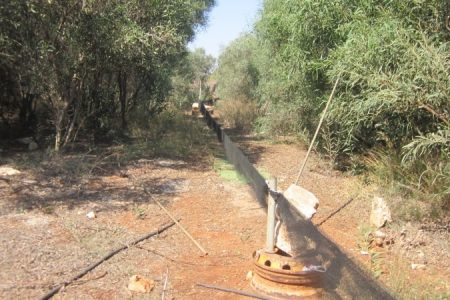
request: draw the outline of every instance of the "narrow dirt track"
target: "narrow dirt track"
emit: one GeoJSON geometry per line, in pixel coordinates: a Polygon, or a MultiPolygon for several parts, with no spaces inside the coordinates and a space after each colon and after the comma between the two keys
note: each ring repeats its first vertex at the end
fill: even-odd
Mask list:
{"type": "MultiPolygon", "coordinates": [[[[0,269],[0,299],[34,299],[41,296],[57,284],[64,281],[118,245],[126,243],[168,221],[168,217],[134,184],[135,180],[145,185],[166,208],[172,212],[209,253],[207,257],[200,257],[200,252],[177,227],[173,227],[159,236],[147,240],[116,255],[77,282],[60,291],[53,299],[124,299],[131,298],[160,299],[166,268],[169,270],[168,289],[165,299],[239,299],[235,295],[194,287],[198,282],[249,290],[246,274],[251,268],[251,253],[263,245],[265,222],[265,212],[253,199],[249,187],[242,183],[225,181],[205,162],[196,163],[179,160],[156,159],[138,161],[120,170],[121,175],[95,176],[83,184],[78,194],[66,192],[63,187],[48,186],[44,188],[33,185],[15,194],[7,184],[1,186],[3,207],[21,206],[33,197],[52,196],[55,206],[49,214],[44,214],[33,208],[21,213],[4,210],[0,219],[1,252],[0,269]],[[131,293],[126,288],[129,277],[135,273],[156,280],[156,288],[149,294],[144,296],[131,293]],[[85,214],[91,210],[96,212],[96,219],[88,219],[85,214]]],[[[37,180],[33,174],[22,174],[21,180],[37,180]]]]}
{"type": "MultiPolygon", "coordinates": [[[[248,299],[231,294],[196,287],[197,282],[251,291],[246,275],[252,268],[252,252],[263,247],[265,236],[265,209],[260,207],[248,185],[241,182],[225,180],[214,170],[211,158],[201,160],[139,159],[110,172],[103,171],[78,181],[45,177],[41,170],[23,170],[22,174],[13,178],[16,182],[14,189],[6,182],[0,181],[0,270],[0,299],[36,299],[58,284],[66,280],[111,250],[155,229],[169,220],[167,216],[140,188],[143,184],[186,228],[210,254],[201,258],[201,253],[176,226],[160,235],[145,241],[118,254],[78,281],[59,292],[53,299],[160,299],[167,268],[169,272],[166,299],[248,299]],[[155,280],[156,286],[150,294],[136,294],[127,290],[128,279],[135,273],[155,280]],[[95,210],[97,218],[88,219],[85,214],[95,210]]],[[[361,259],[355,237],[359,221],[368,215],[367,205],[358,197],[341,212],[323,223],[321,229],[326,235],[320,237],[320,255],[328,265],[330,275],[326,283],[325,299],[360,299],[377,298],[376,285],[349,257],[361,259]],[[341,248],[334,246],[337,241],[341,248]]],[[[322,202],[314,222],[319,223],[350,198],[362,194],[357,181],[325,168],[317,157],[313,156],[301,184],[314,192],[322,202]]],[[[286,188],[293,180],[304,151],[293,145],[273,145],[245,138],[239,142],[257,168],[278,177],[280,190],[286,188]]],[[[223,152],[212,133],[209,138],[215,157],[223,157],[223,152]]]]}

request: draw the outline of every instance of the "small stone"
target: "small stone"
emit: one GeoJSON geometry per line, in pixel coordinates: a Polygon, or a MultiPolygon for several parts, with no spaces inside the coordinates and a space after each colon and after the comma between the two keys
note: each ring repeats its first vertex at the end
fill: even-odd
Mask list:
{"type": "Polygon", "coordinates": [[[128,289],[131,291],[143,293],[148,293],[152,291],[155,285],[154,281],[150,279],[148,279],[139,275],[133,275],[129,280],[128,289]]]}
{"type": "Polygon", "coordinates": [[[411,266],[412,270],[416,270],[425,269],[426,267],[426,265],[424,264],[418,264],[412,263],[411,266]]]}
{"type": "Polygon", "coordinates": [[[246,280],[251,280],[253,277],[253,273],[254,272],[250,271],[246,274],[246,280]]]}
{"type": "Polygon", "coordinates": [[[376,228],[380,228],[384,226],[387,222],[392,222],[391,213],[386,203],[383,198],[379,197],[375,197],[372,201],[372,208],[370,216],[370,224],[376,227],[376,228]]]}
{"type": "Polygon", "coordinates": [[[0,169],[0,175],[3,176],[7,176],[16,175],[21,173],[20,171],[10,167],[6,166],[1,166],[0,169]]]}
{"type": "Polygon", "coordinates": [[[378,230],[374,232],[374,237],[377,238],[384,238],[382,239],[386,238],[386,234],[382,231],[378,230]]]}
{"type": "Polygon", "coordinates": [[[383,232],[379,230],[378,230],[373,233],[375,245],[381,247],[383,247],[386,236],[387,235],[383,232]]]}
{"type": "Polygon", "coordinates": [[[86,216],[88,219],[92,219],[96,218],[96,215],[94,211],[89,211],[86,215],[86,216]]]}
{"type": "Polygon", "coordinates": [[[28,146],[28,150],[31,151],[37,150],[39,147],[37,143],[33,141],[29,143],[28,146]]]}
{"type": "Polygon", "coordinates": [[[369,252],[367,251],[360,251],[360,254],[363,255],[369,255],[369,252]]]}

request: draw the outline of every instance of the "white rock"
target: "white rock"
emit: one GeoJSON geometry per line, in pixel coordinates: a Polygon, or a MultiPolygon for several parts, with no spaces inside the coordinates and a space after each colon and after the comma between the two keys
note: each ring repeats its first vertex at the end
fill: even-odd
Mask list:
{"type": "Polygon", "coordinates": [[[425,269],[426,267],[426,265],[424,264],[418,264],[412,263],[411,266],[412,269],[415,270],[425,269]]]}
{"type": "Polygon", "coordinates": [[[326,272],[326,268],[324,266],[320,265],[310,265],[308,266],[304,266],[302,270],[304,272],[322,272],[322,273],[326,272]]]}
{"type": "Polygon", "coordinates": [[[369,252],[367,251],[360,251],[360,254],[363,255],[369,255],[369,252]]]}
{"type": "Polygon", "coordinates": [[[291,185],[283,194],[284,196],[295,209],[307,220],[311,219],[319,205],[319,201],[314,194],[307,190],[297,185],[291,185]]]}
{"type": "Polygon", "coordinates": [[[86,215],[86,216],[88,219],[92,219],[96,218],[96,215],[94,211],[89,211],[86,215]]]}
{"type": "Polygon", "coordinates": [[[246,276],[246,280],[250,281],[253,277],[253,272],[251,271],[249,271],[246,276]]]}
{"type": "Polygon", "coordinates": [[[378,230],[374,232],[374,237],[379,238],[384,238],[382,239],[386,238],[386,234],[382,231],[380,230],[378,230]]]}
{"type": "Polygon", "coordinates": [[[7,176],[16,175],[21,173],[20,171],[10,167],[6,166],[0,166],[0,175],[3,176],[7,176]]]}
{"type": "Polygon", "coordinates": [[[155,284],[154,280],[146,278],[142,276],[138,275],[133,275],[129,280],[128,289],[131,291],[142,293],[150,293],[153,289],[155,285],[155,284]]]}
{"type": "Polygon", "coordinates": [[[379,197],[375,197],[372,201],[372,208],[370,216],[370,224],[378,228],[380,228],[384,226],[387,222],[392,222],[391,213],[386,203],[383,198],[379,197]]]}

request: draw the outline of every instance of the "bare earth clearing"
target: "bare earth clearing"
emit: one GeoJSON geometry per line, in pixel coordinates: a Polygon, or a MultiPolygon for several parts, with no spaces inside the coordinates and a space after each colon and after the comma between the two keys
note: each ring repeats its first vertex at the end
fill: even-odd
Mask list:
{"type": "MultiPolygon", "coordinates": [[[[406,299],[428,299],[433,298],[450,299],[450,233],[448,227],[441,227],[430,224],[403,224],[394,218],[393,223],[382,229],[387,235],[386,241],[391,244],[380,247],[370,244],[370,240],[367,236],[372,230],[369,225],[369,219],[372,197],[383,194],[382,190],[373,184],[365,183],[364,178],[359,178],[331,170],[328,163],[320,159],[317,155],[313,155],[308,163],[300,183],[304,187],[314,193],[321,200],[318,212],[313,219],[313,223],[319,226],[320,230],[340,247],[349,257],[363,265],[400,297],[406,299]],[[426,268],[419,270],[412,270],[411,264],[425,264],[426,268]]],[[[299,145],[273,144],[250,137],[241,137],[239,142],[240,146],[259,170],[266,170],[278,178],[278,185],[281,190],[285,190],[295,180],[298,173],[298,169],[306,154],[306,150],[299,145]]]]}
{"type": "MultiPolygon", "coordinates": [[[[161,158],[137,159],[125,165],[101,164],[83,177],[62,176],[53,164],[23,167],[9,164],[23,173],[0,180],[0,299],[36,299],[115,248],[125,244],[169,222],[169,218],[141,189],[142,184],[176,217],[210,254],[200,258],[201,253],[176,226],[161,234],[119,253],[73,284],[60,291],[53,299],[160,299],[167,269],[169,278],[165,299],[241,299],[237,296],[196,287],[195,283],[206,283],[246,290],[251,290],[245,274],[252,268],[251,256],[253,251],[263,247],[265,236],[265,213],[254,198],[249,187],[241,182],[225,180],[213,168],[214,158],[179,160],[161,158]],[[127,289],[128,280],[134,273],[156,280],[155,289],[149,294],[135,294],[127,289]],[[94,211],[97,217],[91,220],[86,217],[88,211],[94,211]]],[[[402,236],[396,234],[401,231],[393,226],[386,231],[394,241],[393,247],[377,249],[381,256],[361,255],[363,225],[368,223],[371,197],[376,193],[375,187],[362,185],[360,180],[332,171],[318,157],[313,156],[301,182],[303,186],[315,193],[321,202],[318,213],[314,218],[314,223],[319,224],[350,199],[355,200],[319,227],[351,257],[364,264],[374,272],[380,272],[380,277],[389,287],[396,286],[399,292],[420,293],[418,298],[441,294],[444,299],[450,292],[449,243],[449,232],[419,230],[418,226],[408,225],[402,236]],[[425,270],[411,270],[410,263],[425,256],[427,265],[425,270]]],[[[246,138],[239,143],[259,169],[278,177],[280,189],[284,189],[293,181],[306,151],[297,145],[275,144],[246,138]]],[[[212,134],[209,142],[220,152],[212,134]]],[[[7,160],[20,160],[20,153],[7,160]]]]}

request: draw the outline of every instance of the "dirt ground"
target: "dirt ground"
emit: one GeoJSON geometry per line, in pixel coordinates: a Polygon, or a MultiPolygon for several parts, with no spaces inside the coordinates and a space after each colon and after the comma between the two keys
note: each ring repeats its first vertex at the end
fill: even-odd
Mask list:
{"type": "MultiPolygon", "coordinates": [[[[61,290],[53,299],[160,299],[166,276],[168,281],[164,299],[248,299],[243,297],[197,287],[198,282],[251,291],[246,275],[252,268],[251,254],[263,246],[265,237],[265,212],[254,198],[249,186],[239,181],[224,179],[213,167],[214,156],[203,160],[191,159],[141,158],[110,169],[98,167],[82,177],[62,176],[53,164],[25,166],[14,161],[20,161],[20,153],[3,160],[22,173],[5,177],[0,183],[0,299],[35,299],[42,296],[55,286],[64,282],[110,251],[166,224],[171,221],[152,199],[157,199],[177,218],[200,244],[209,252],[205,257],[176,226],[117,254],[79,280],[61,290]],[[129,278],[136,274],[152,279],[157,283],[150,294],[131,293],[127,288],[129,278]],[[95,212],[96,218],[88,219],[86,213],[95,212]],[[144,185],[150,195],[142,191],[144,185]]],[[[424,281],[433,283],[434,295],[448,295],[450,290],[448,232],[420,230],[416,225],[409,224],[402,236],[396,236],[397,228],[388,228],[387,233],[397,240],[393,247],[378,249],[382,256],[376,261],[373,255],[361,255],[363,226],[367,222],[370,209],[370,199],[376,191],[373,187],[362,185],[359,179],[333,171],[314,154],[300,183],[315,194],[322,201],[313,222],[351,257],[373,271],[381,268],[380,279],[389,286],[393,286],[392,277],[410,284],[417,281],[419,290],[424,281]],[[400,252],[407,248],[400,240],[416,252],[421,251],[427,260],[425,269],[413,270],[408,266],[417,258],[400,252]],[[333,217],[328,216],[350,200],[354,199],[333,217]],[[401,276],[393,273],[391,265],[402,271],[401,276]],[[422,236],[414,241],[420,231],[422,236]]],[[[278,178],[279,188],[284,189],[294,180],[298,167],[306,151],[296,144],[275,144],[249,137],[240,139],[239,143],[259,169],[278,178]]],[[[217,145],[212,134],[209,143],[217,145]]]]}
{"type": "MultiPolygon", "coordinates": [[[[382,189],[360,178],[333,170],[326,161],[316,155],[312,155],[300,180],[301,185],[315,194],[320,202],[317,214],[313,218],[313,223],[352,259],[362,265],[394,292],[397,297],[405,299],[450,299],[450,227],[444,225],[407,223],[394,219],[392,223],[381,229],[386,235],[386,243],[381,247],[375,246],[367,235],[376,230],[368,226],[372,197],[384,195],[382,189]],[[412,264],[421,265],[418,269],[412,269],[412,264]]],[[[299,166],[303,161],[307,149],[296,144],[272,143],[251,136],[235,137],[243,150],[259,170],[263,170],[278,178],[278,188],[284,190],[297,178],[299,166]]]]}
{"type": "Polygon", "coordinates": [[[166,274],[168,269],[168,287],[165,293],[166,299],[236,299],[230,295],[196,287],[197,282],[239,288],[247,288],[246,274],[251,268],[251,253],[263,244],[264,235],[265,213],[252,198],[247,186],[237,183],[224,181],[208,166],[177,160],[156,159],[139,161],[120,170],[117,174],[105,176],[94,176],[72,187],[59,183],[43,186],[39,185],[39,179],[25,172],[13,178],[15,192],[11,186],[2,181],[1,188],[3,207],[0,223],[1,252],[0,257],[0,299],[34,299],[43,295],[52,287],[66,280],[113,249],[157,228],[171,220],[150,198],[155,197],[177,218],[208,252],[207,257],[201,257],[201,253],[177,227],[172,227],[158,236],[145,241],[120,253],[101,265],[78,282],[67,287],[53,298],[58,299],[123,299],[130,298],[159,299],[166,274]],[[156,280],[156,288],[148,295],[134,294],[127,289],[129,277],[135,274],[156,280]],[[40,201],[52,201],[52,209],[45,214],[34,203],[40,201]],[[85,214],[93,210],[97,217],[89,220],[85,214]],[[141,188],[142,184],[151,191],[151,196],[144,194],[141,188]]]}

